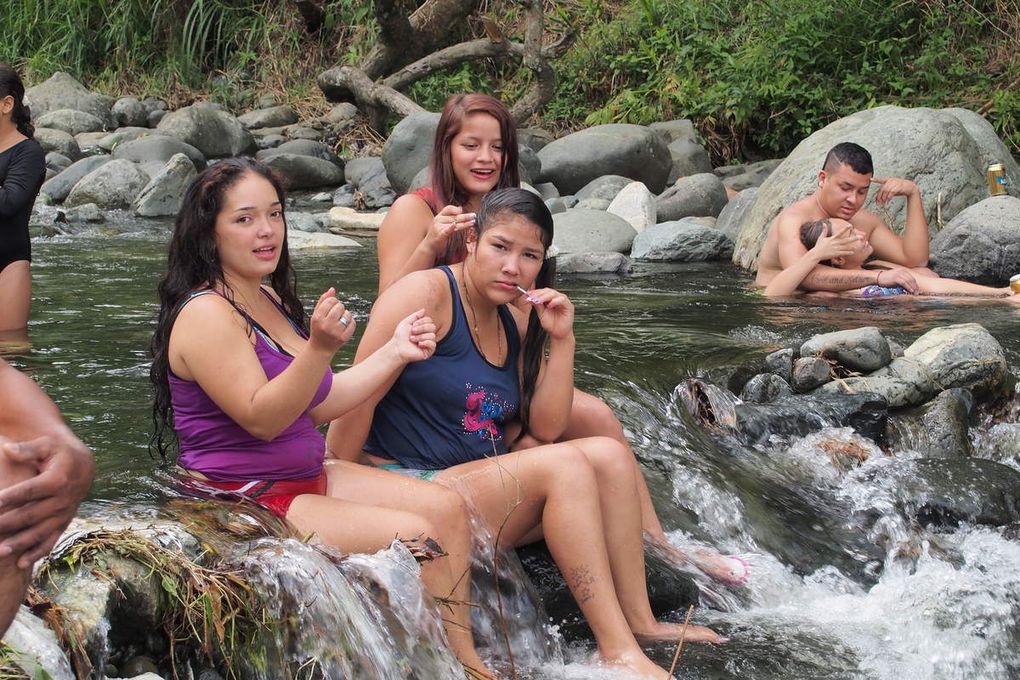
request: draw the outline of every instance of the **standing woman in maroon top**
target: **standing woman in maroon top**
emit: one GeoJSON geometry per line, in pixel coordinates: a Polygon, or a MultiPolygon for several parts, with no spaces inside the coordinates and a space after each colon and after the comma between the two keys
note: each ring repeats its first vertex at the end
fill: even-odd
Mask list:
{"type": "Polygon", "coordinates": [[[31,254],[28,223],[34,201],[45,177],[45,155],[41,147],[33,138],[34,129],[31,124],[29,111],[24,102],[25,88],[17,73],[8,65],[0,63],[0,332],[23,329],[27,326],[31,300],[30,262],[31,254]]]}
{"type": "MultiPolygon", "coordinates": [[[[488,94],[454,94],[447,102],[439,120],[429,165],[429,185],[396,199],[381,225],[377,239],[380,295],[392,284],[407,274],[445,264],[455,264],[465,260],[467,231],[474,226],[476,213],[485,194],[493,189],[520,186],[518,163],[519,155],[516,125],[504,104],[488,94]]],[[[709,550],[686,553],[670,545],[653,506],[646,482],[638,469],[637,476],[643,529],[661,549],[676,562],[692,564],[714,580],[731,585],[743,584],[748,577],[747,565],[741,558],[724,556],[709,550]]],[[[575,388],[569,424],[560,441],[605,435],[623,443],[629,459],[637,466],[621,424],[609,406],[599,398],[575,388]]],[[[544,444],[526,436],[514,449],[519,449],[544,444]]]]}

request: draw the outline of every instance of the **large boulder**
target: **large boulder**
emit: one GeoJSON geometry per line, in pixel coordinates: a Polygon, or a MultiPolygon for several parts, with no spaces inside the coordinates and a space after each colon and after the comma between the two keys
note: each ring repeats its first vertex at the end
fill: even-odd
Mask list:
{"type": "Polygon", "coordinates": [[[298,115],[290,106],[280,105],[267,108],[254,110],[241,115],[237,120],[247,129],[257,128],[276,127],[290,125],[298,122],[298,115]]]}
{"type": "Polygon", "coordinates": [[[627,256],[617,252],[590,252],[586,253],[564,253],[556,256],[556,269],[557,275],[564,274],[615,274],[626,275],[630,270],[630,260],[627,256]]]}
{"type": "Polygon", "coordinates": [[[988,331],[978,324],[968,323],[936,328],[924,334],[904,350],[904,357],[916,361],[927,368],[936,384],[943,388],[962,387],[976,391],[995,390],[1003,384],[1008,369],[1002,346],[988,331]]]}
{"type": "Polygon", "coordinates": [[[631,182],[618,193],[607,208],[607,212],[618,216],[627,221],[639,234],[646,229],[656,224],[657,216],[655,197],[642,182],[631,182]]]}
{"type": "Polygon", "coordinates": [[[682,178],[659,196],[656,201],[658,218],[662,221],[672,221],[687,217],[717,217],[727,204],[728,198],[725,188],[721,180],[710,171],[682,178]]]}
{"type": "Polygon", "coordinates": [[[50,112],[65,109],[70,109],[90,114],[102,121],[105,126],[112,128],[116,125],[111,109],[114,101],[111,97],[91,92],[69,74],[62,72],[56,72],[48,79],[42,83],[33,87],[27,88],[25,98],[34,118],[38,118],[50,112]]]}
{"type": "Polygon", "coordinates": [[[735,242],[739,232],[740,226],[753,203],[758,190],[757,186],[740,191],[737,196],[729,201],[719,214],[715,227],[735,242]]]}
{"type": "Polygon", "coordinates": [[[290,189],[303,189],[328,186],[335,187],[344,184],[344,174],[343,169],[328,161],[317,157],[286,153],[276,153],[265,158],[263,163],[280,171],[286,186],[290,189]]]}
{"type": "Polygon", "coordinates": [[[668,148],[671,159],[671,168],[667,180],[669,184],[675,183],[679,178],[712,171],[712,165],[708,154],[704,147],[694,139],[681,138],[669,143],[668,148]]]}
{"type": "Polygon", "coordinates": [[[382,158],[391,186],[399,195],[408,191],[416,175],[426,168],[431,154],[436,130],[441,114],[428,112],[421,112],[407,116],[395,126],[384,144],[382,158]]]}
{"type": "Polygon", "coordinates": [[[731,255],[732,243],[725,235],[713,228],[701,223],[695,217],[653,225],[641,232],[634,240],[631,255],[634,259],[668,261],[690,262],[726,259],[731,255]]]}
{"type": "Polygon", "coordinates": [[[125,159],[139,163],[165,163],[178,154],[183,154],[188,157],[198,171],[206,167],[206,160],[201,151],[189,144],[177,138],[161,134],[153,134],[117,144],[112,153],[113,158],[125,159]]]}
{"type": "Polygon", "coordinates": [[[101,149],[109,153],[119,144],[153,134],[153,131],[149,127],[133,126],[123,127],[109,133],[99,140],[98,145],[101,149]]]}
{"type": "Polygon", "coordinates": [[[114,159],[94,170],[77,182],[65,201],[65,205],[72,206],[93,203],[102,208],[128,208],[149,181],[149,176],[134,163],[124,159],[114,159]]]}
{"type": "Polygon", "coordinates": [[[931,245],[931,264],[941,276],[965,279],[995,285],[1003,285],[1013,275],[1020,273],[1020,198],[1007,195],[989,197],[968,207],[954,217],[934,238],[931,245]]]}
{"type": "Polygon", "coordinates": [[[967,131],[978,147],[980,155],[980,167],[987,169],[989,165],[999,163],[1003,164],[1006,175],[1011,178],[1012,184],[1007,185],[1007,193],[1020,199],[1020,165],[1005,144],[998,136],[990,123],[982,116],[976,112],[960,108],[949,108],[942,110],[958,119],[967,131]]]}
{"type": "Polygon", "coordinates": [[[184,194],[188,186],[197,174],[193,161],[186,154],[178,153],[171,157],[162,171],[156,174],[141,191],[131,206],[135,215],[146,217],[171,216],[176,215],[182,204],[184,194]]]}
{"type": "Polygon", "coordinates": [[[151,108],[133,96],[119,98],[113,105],[111,111],[117,128],[130,127],[148,127],[148,119],[151,108]]]}
{"type": "Polygon", "coordinates": [[[563,137],[543,147],[537,154],[543,166],[538,181],[554,183],[563,194],[573,193],[593,179],[603,175],[615,174],[644,182],[652,192],[661,192],[665,186],[671,165],[670,154],[662,137],[646,127],[626,124],[611,124],[592,127],[563,137]]]}
{"type": "Polygon", "coordinates": [[[560,253],[613,252],[623,253],[629,251],[637,233],[633,227],[620,217],[602,211],[578,209],[572,209],[554,215],[554,235],[553,244],[560,253]]]}
{"type": "Polygon", "coordinates": [[[82,158],[83,154],[77,142],[73,136],[62,130],[39,127],[35,129],[34,137],[45,152],[56,152],[67,157],[73,161],[82,158]]]}
{"type": "MultiPolygon", "coordinates": [[[[893,106],[883,106],[862,111],[836,121],[803,140],[761,186],[753,206],[743,221],[734,252],[734,262],[746,268],[754,269],[769,226],[776,215],[785,207],[813,192],[817,185],[817,176],[828,150],[836,144],[845,141],[857,142],[869,150],[873,157],[877,176],[910,178],[918,183],[929,224],[935,225],[941,195],[941,216],[948,220],[987,195],[986,171],[989,143],[982,134],[971,132],[978,127],[971,118],[965,126],[954,110],[910,109],[893,106]],[[975,140],[974,133],[982,137],[981,141],[975,140]]],[[[899,199],[890,204],[891,228],[902,232],[905,216],[905,201],[899,199]]],[[[1016,164],[1007,155],[998,158],[1016,173],[1016,164]]],[[[871,208],[873,193],[864,207],[871,208]]]]}
{"type": "Polygon", "coordinates": [[[342,169],[346,168],[344,162],[333,150],[330,146],[320,141],[304,139],[298,139],[282,143],[274,148],[259,151],[255,157],[263,161],[274,155],[284,153],[314,157],[330,162],[342,169]]]}
{"type": "Polygon", "coordinates": [[[591,180],[573,194],[577,201],[605,201],[607,206],[625,187],[634,182],[630,178],[619,175],[603,175],[591,180]]]}
{"type": "Polygon", "coordinates": [[[84,177],[96,169],[112,160],[110,156],[93,156],[80,159],[42,185],[41,192],[48,195],[53,201],[60,202],[64,201],[75,185],[84,177]]]}
{"type": "Polygon", "coordinates": [[[97,116],[81,111],[70,109],[59,109],[34,118],[33,121],[36,126],[41,127],[61,130],[73,136],[86,132],[96,132],[104,130],[105,122],[97,116]]]}
{"type": "Polygon", "coordinates": [[[713,172],[722,179],[725,186],[729,189],[740,193],[748,188],[759,187],[776,168],[781,164],[783,159],[771,159],[745,165],[725,166],[715,168],[713,172]]]}
{"type": "Polygon", "coordinates": [[[235,117],[217,106],[206,103],[199,103],[170,112],[160,120],[157,130],[162,134],[178,138],[196,148],[207,158],[216,158],[254,153],[257,149],[253,136],[235,117]]]}

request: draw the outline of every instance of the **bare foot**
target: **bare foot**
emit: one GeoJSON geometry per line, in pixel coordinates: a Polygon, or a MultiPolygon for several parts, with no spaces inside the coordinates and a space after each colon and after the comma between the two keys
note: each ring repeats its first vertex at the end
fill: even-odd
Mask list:
{"type": "MultiPolygon", "coordinates": [[[[634,637],[640,644],[664,641],[678,641],[683,631],[683,624],[675,623],[655,622],[655,626],[649,630],[633,631],[634,637]]],[[[685,642],[700,643],[723,644],[730,640],[722,636],[709,628],[699,625],[689,624],[684,635],[685,642]]]]}
{"type": "Polygon", "coordinates": [[[725,556],[718,553],[702,550],[687,555],[688,561],[714,580],[729,585],[743,585],[749,577],[749,569],[747,564],[742,558],[734,556],[725,556]]]}
{"type": "Polygon", "coordinates": [[[600,661],[622,671],[627,671],[636,678],[655,680],[668,680],[672,678],[667,671],[653,662],[639,650],[635,652],[628,652],[611,658],[599,656],[600,661]]]}

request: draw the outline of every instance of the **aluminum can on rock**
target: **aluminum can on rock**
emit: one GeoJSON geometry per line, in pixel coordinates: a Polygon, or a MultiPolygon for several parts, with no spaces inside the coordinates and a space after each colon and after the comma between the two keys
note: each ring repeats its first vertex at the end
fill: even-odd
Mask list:
{"type": "Polygon", "coordinates": [[[987,172],[990,195],[995,196],[1005,194],[1007,181],[1004,170],[1004,165],[999,163],[989,165],[987,172]]]}

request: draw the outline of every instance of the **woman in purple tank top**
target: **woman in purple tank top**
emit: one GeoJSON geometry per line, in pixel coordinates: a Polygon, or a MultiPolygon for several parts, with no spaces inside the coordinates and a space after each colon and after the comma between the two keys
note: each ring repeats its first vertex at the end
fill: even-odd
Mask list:
{"type": "MultiPolygon", "coordinates": [[[[509,188],[492,191],[483,197],[475,228],[469,232],[466,259],[460,264],[408,274],[379,296],[357,354],[355,365],[383,343],[409,309],[423,308],[436,323],[437,350],[429,359],[401,370],[385,398],[397,393],[399,401],[383,401],[376,395],[329,427],[329,450],[350,461],[360,458],[367,439],[370,463],[393,466],[395,461],[420,461],[435,482],[463,492],[502,550],[544,539],[597,640],[601,659],[641,677],[665,678],[667,674],[644,654],[637,640],[677,640],[681,634],[681,625],[656,621],[649,604],[645,578],[638,473],[622,451],[623,444],[610,437],[590,437],[514,450],[515,441],[529,435],[540,441],[556,441],[567,427],[573,394],[573,305],[566,296],[550,287],[554,266],[544,255],[552,240],[552,217],[540,198],[523,189],[509,188]],[[502,373],[510,365],[520,396],[504,386],[502,373]],[[440,442],[414,441],[414,433],[446,438],[440,442]],[[526,314],[511,303],[524,296],[531,309],[526,314]],[[516,435],[507,432],[506,421],[514,419],[521,425],[516,435]],[[479,435],[488,440],[488,448],[476,444],[479,435]],[[452,408],[437,410],[433,405],[442,401],[452,408]],[[427,447],[432,451],[426,458],[418,451],[427,447]],[[473,455],[469,462],[452,462],[473,455]]],[[[710,629],[692,625],[685,630],[688,641],[723,641],[710,629]]]]}
{"type": "Polygon", "coordinates": [[[329,366],[334,353],[354,335],[355,321],[331,288],[320,295],[308,321],[295,289],[286,239],[285,198],[280,179],[269,167],[247,159],[227,159],[209,167],[197,177],[186,192],[169,247],[168,270],[159,287],[160,310],[152,345],[151,379],[155,388],[153,443],[163,457],[170,452],[174,433],[180,450],[179,465],[193,483],[236,492],[282,516],[302,533],[314,533],[319,540],[349,552],[377,551],[397,537],[412,541],[434,538],[449,555],[422,564],[422,579],[432,594],[450,599],[450,612],[444,612],[450,645],[460,661],[482,678],[492,677],[474,649],[467,604],[469,598],[468,559],[470,535],[464,502],[458,494],[435,485],[348,462],[323,459],[325,441],[314,427],[337,417],[368,398],[409,363],[426,359],[435,351],[435,323],[419,309],[397,322],[390,338],[359,365],[333,374],[329,366]]]}

